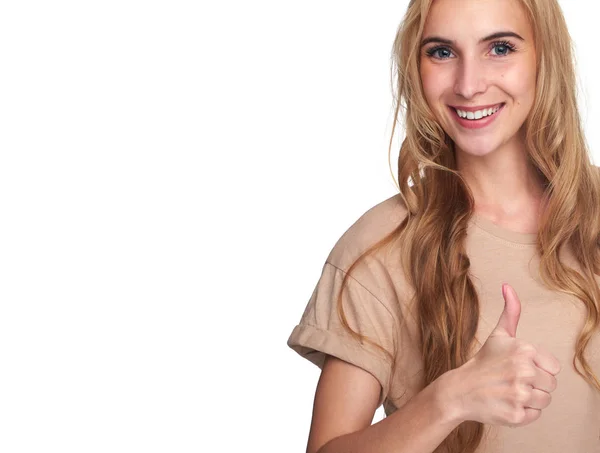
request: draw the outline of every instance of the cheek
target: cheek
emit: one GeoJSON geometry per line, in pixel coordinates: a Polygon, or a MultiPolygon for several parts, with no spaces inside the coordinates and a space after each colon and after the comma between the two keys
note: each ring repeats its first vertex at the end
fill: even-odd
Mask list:
{"type": "Polygon", "coordinates": [[[428,101],[429,102],[438,98],[444,91],[446,87],[444,85],[444,80],[448,80],[438,68],[432,68],[430,64],[422,63],[420,71],[421,81],[423,86],[423,90],[428,101]]]}
{"type": "Polygon", "coordinates": [[[518,98],[530,98],[534,96],[535,92],[536,76],[535,67],[530,67],[516,66],[502,72],[499,76],[499,84],[503,89],[506,92],[513,97],[518,98]]]}

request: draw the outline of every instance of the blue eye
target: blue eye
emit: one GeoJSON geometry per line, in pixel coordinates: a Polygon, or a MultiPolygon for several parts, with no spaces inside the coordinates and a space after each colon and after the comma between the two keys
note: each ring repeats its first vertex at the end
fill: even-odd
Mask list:
{"type": "MultiPolygon", "coordinates": [[[[426,51],[427,55],[436,59],[442,60],[447,59],[448,54],[451,53],[450,49],[446,46],[435,46],[426,51]],[[438,52],[445,52],[443,57],[441,54],[435,55],[438,52]]],[[[508,41],[496,41],[491,44],[491,49],[498,48],[505,48],[504,53],[499,54],[494,56],[501,57],[506,56],[511,53],[517,51],[514,45],[508,41]]]]}
{"type": "Polygon", "coordinates": [[[503,42],[499,42],[493,43],[492,48],[500,47],[504,47],[506,49],[506,53],[500,55],[503,56],[510,54],[510,53],[515,51],[515,46],[510,43],[506,41],[501,41],[503,42]]]}
{"type": "MultiPolygon", "coordinates": [[[[445,47],[439,46],[430,49],[426,52],[428,56],[433,56],[436,52],[441,51],[449,52],[449,50],[445,47]]],[[[440,59],[444,59],[443,57],[440,59]]]]}

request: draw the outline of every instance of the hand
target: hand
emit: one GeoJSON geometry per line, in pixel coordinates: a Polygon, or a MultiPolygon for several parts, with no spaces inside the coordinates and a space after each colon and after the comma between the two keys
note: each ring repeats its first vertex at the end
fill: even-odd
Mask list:
{"type": "Polygon", "coordinates": [[[557,381],[555,377],[561,370],[560,364],[554,356],[539,346],[535,346],[516,338],[517,326],[520,318],[521,304],[514,289],[506,284],[503,291],[505,306],[497,325],[477,354],[459,368],[455,369],[453,394],[458,400],[463,420],[473,420],[487,424],[512,426],[524,426],[538,419],[541,415],[541,411],[551,403],[551,393],[557,388],[557,381]]]}

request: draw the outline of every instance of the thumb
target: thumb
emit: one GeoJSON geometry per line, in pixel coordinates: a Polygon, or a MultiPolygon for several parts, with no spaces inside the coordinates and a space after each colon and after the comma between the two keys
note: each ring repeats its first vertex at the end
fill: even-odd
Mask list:
{"type": "Polygon", "coordinates": [[[503,295],[505,302],[505,306],[497,325],[492,334],[504,334],[512,337],[516,337],[516,332],[521,310],[521,304],[513,288],[507,284],[503,284],[503,295]]]}

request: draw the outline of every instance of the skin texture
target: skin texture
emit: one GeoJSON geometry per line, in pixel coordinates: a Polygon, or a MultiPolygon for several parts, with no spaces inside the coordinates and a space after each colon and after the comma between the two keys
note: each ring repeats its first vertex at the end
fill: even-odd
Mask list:
{"type": "Polygon", "coordinates": [[[378,380],[362,369],[333,357],[328,357],[322,371],[316,393],[309,440],[306,453],[390,453],[431,453],[463,420],[460,415],[463,403],[454,399],[450,401],[450,395],[458,394],[459,389],[455,389],[459,383],[458,379],[445,374],[419,392],[402,407],[387,417],[372,425],[381,387],[378,380]]]}
{"type": "Polygon", "coordinates": [[[455,44],[429,43],[421,48],[420,71],[425,97],[435,117],[455,143],[457,164],[473,192],[476,203],[475,210],[495,222],[517,231],[532,232],[537,230],[537,218],[543,190],[542,181],[528,161],[524,143],[523,124],[530,112],[534,101],[537,69],[533,31],[518,0],[435,0],[426,21],[423,38],[435,36],[453,40],[455,44]],[[507,105],[492,124],[482,129],[464,129],[454,119],[448,105],[481,106],[502,102],[507,105]],[[496,31],[512,31],[524,38],[503,37],[480,43],[480,39],[496,31]],[[516,47],[514,53],[505,45],[493,44],[504,39],[516,47]],[[425,52],[438,46],[444,46],[430,56],[425,52]]]}

